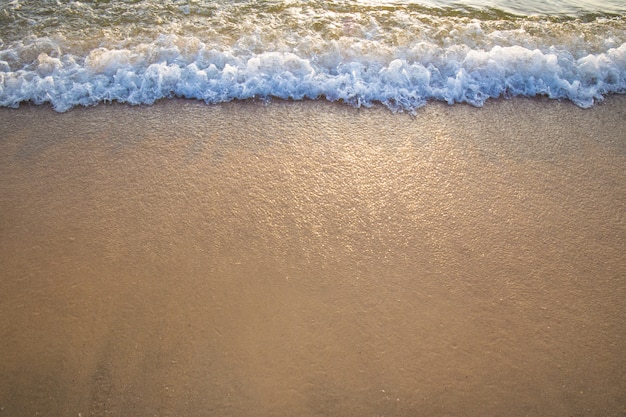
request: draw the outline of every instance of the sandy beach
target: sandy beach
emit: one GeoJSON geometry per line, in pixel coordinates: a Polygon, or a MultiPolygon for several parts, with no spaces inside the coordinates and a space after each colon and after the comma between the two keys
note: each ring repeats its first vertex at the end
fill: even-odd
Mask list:
{"type": "Polygon", "coordinates": [[[481,108],[431,103],[413,115],[395,114],[384,108],[360,109],[320,101],[259,103],[239,102],[209,106],[193,101],[168,100],[149,106],[102,105],[56,113],[47,106],[0,110],[0,416],[256,416],[409,416],[626,416],[626,255],[626,97],[622,94],[584,111],[568,102],[533,99],[495,100],[481,108]]]}

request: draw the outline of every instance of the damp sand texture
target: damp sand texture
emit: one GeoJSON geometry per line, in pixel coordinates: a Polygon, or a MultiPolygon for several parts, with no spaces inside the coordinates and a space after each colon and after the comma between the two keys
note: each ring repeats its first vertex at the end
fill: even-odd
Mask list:
{"type": "Polygon", "coordinates": [[[565,102],[531,99],[488,102],[484,108],[430,104],[414,115],[394,114],[383,108],[359,109],[323,102],[230,103],[212,106],[173,99],[148,107],[105,105],[59,114],[44,106],[0,111],[0,416],[504,416],[624,416],[626,412],[626,303],[626,98],[617,95],[587,111],[565,102]]]}

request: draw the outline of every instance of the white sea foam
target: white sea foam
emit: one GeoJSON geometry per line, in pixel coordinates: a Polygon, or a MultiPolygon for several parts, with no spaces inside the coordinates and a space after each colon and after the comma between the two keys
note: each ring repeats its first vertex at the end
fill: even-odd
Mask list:
{"type": "MultiPolygon", "coordinates": [[[[292,52],[267,51],[258,53],[211,49],[196,39],[183,39],[170,34],[148,44],[140,44],[130,49],[95,49],[85,57],[63,54],[52,56],[42,52],[21,68],[13,68],[32,45],[19,45],[16,50],[9,49],[0,52],[0,106],[15,107],[24,102],[49,103],[58,111],[65,111],[76,105],[88,105],[113,101],[135,104],[150,104],[162,98],[179,97],[198,99],[210,103],[252,98],[313,99],[323,98],[333,101],[341,100],[356,106],[368,106],[379,101],[395,110],[414,110],[430,100],[441,100],[451,104],[461,102],[481,106],[488,98],[542,95],[557,99],[568,99],[582,107],[588,107],[608,94],[626,92],[626,43],[599,53],[575,58],[571,52],[553,47],[545,51],[518,46],[495,46],[488,50],[468,48],[465,44],[442,47],[428,44],[429,53],[396,55],[371,53],[345,58],[340,50],[329,49],[319,55],[302,56],[292,52]],[[419,60],[409,58],[415,55],[422,56],[419,60]]],[[[36,41],[50,46],[51,40],[43,39],[36,41]]]]}
{"type": "Polygon", "coordinates": [[[430,100],[481,105],[490,97],[539,96],[570,100],[582,107],[588,107],[608,94],[626,92],[626,17],[601,15],[579,18],[523,17],[492,9],[427,8],[414,3],[364,2],[266,2],[244,1],[146,2],[120,1],[105,7],[97,3],[74,2],[43,6],[35,0],[13,2],[0,15],[0,106],[16,107],[25,102],[52,104],[58,112],[77,106],[113,101],[145,105],[167,97],[186,97],[216,103],[239,99],[327,99],[364,107],[380,102],[394,110],[413,111],[430,100]]]}

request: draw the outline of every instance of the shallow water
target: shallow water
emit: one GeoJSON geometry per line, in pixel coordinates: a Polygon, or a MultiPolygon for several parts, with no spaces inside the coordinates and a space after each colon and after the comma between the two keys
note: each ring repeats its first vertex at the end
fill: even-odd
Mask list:
{"type": "Polygon", "coordinates": [[[626,92],[626,10],[621,2],[553,2],[450,2],[432,3],[361,1],[306,2],[276,1],[215,2],[211,1],[42,2],[22,0],[9,2],[0,14],[0,106],[16,107],[23,103],[50,103],[60,112],[75,106],[114,101],[136,104],[151,104],[162,98],[195,98],[212,104],[239,99],[320,99],[345,102],[357,107],[381,103],[396,111],[414,111],[431,100],[482,105],[490,98],[521,96],[541,96],[570,100],[582,107],[590,107],[607,95],[626,92]]]}

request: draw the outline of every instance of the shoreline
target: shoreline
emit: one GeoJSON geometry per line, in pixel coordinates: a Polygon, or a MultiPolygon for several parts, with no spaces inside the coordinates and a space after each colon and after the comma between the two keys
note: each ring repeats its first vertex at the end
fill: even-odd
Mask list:
{"type": "Polygon", "coordinates": [[[550,98],[544,95],[530,97],[524,96],[518,96],[506,97],[502,96],[486,100],[483,105],[479,106],[466,102],[457,102],[450,104],[442,100],[430,99],[422,106],[416,109],[414,113],[403,109],[394,110],[380,102],[375,102],[368,106],[362,105],[357,107],[340,99],[332,101],[322,97],[314,99],[305,98],[300,100],[292,99],[284,99],[272,96],[265,99],[260,98],[238,99],[216,103],[206,103],[202,99],[178,97],[168,97],[159,99],[151,104],[131,104],[126,102],[112,101],[88,105],[77,105],[61,112],[54,110],[52,103],[35,104],[31,102],[21,102],[18,107],[0,107],[2,111],[13,111],[28,108],[42,108],[51,110],[58,114],[65,114],[78,111],[110,106],[123,106],[129,108],[149,108],[170,103],[186,103],[209,107],[217,107],[227,105],[247,105],[270,106],[274,104],[284,105],[293,104],[300,104],[307,105],[307,103],[345,107],[358,111],[364,111],[382,108],[393,114],[414,116],[433,106],[439,106],[447,108],[462,107],[481,109],[508,102],[531,102],[569,105],[584,111],[596,109],[614,101],[626,100],[626,93],[610,93],[603,95],[602,100],[598,100],[590,107],[582,107],[565,98],[550,98]]]}
{"type": "Polygon", "coordinates": [[[29,106],[0,110],[0,353],[0,415],[258,415],[262,416],[463,415],[621,415],[625,412],[626,366],[623,361],[626,278],[626,96],[618,94],[588,110],[555,100],[518,98],[487,102],[483,108],[432,102],[415,114],[395,114],[380,105],[366,110],[330,102],[235,102],[213,105],[187,100],[166,100],[147,107],[109,104],[57,113],[50,107],[29,106]]]}

